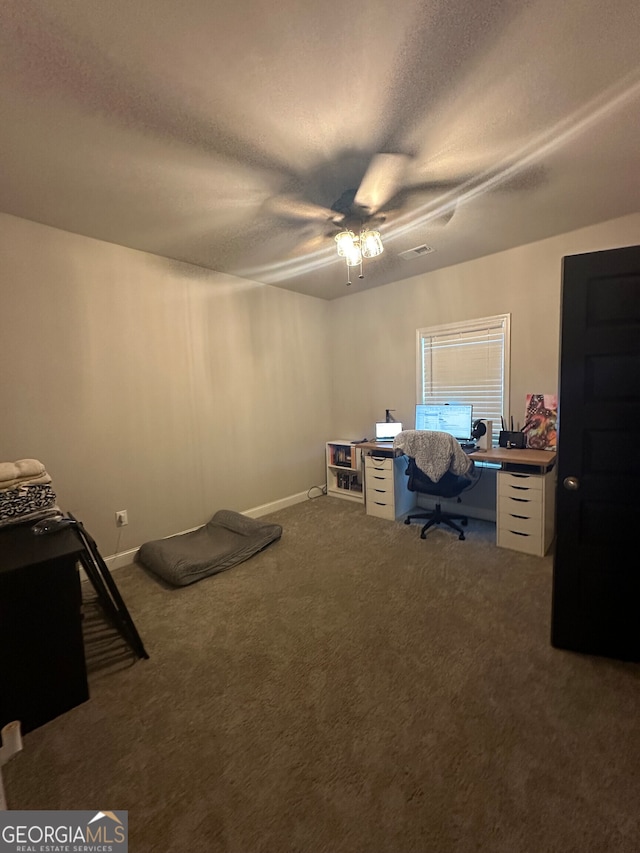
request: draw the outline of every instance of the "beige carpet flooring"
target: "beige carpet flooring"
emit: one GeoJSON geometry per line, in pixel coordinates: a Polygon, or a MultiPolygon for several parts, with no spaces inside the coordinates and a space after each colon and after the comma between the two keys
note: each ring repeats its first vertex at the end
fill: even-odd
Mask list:
{"type": "Polygon", "coordinates": [[[25,736],[23,752],[3,769],[11,809],[128,809],[131,853],[432,853],[638,853],[640,846],[640,665],[554,650],[549,643],[552,557],[538,558],[494,547],[495,526],[470,519],[466,542],[443,527],[420,541],[418,527],[369,518],[360,505],[324,496],[270,515],[285,528],[281,540],[238,567],[185,588],[171,589],[135,565],[113,573],[151,658],[133,662],[119,638],[101,625],[89,601],[85,620],[91,689],[90,701],[25,736]]]}

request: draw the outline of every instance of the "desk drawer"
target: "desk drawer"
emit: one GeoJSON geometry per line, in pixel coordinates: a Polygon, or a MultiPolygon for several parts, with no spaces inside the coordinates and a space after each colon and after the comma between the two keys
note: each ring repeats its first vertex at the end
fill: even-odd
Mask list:
{"type": "Polygon", "coordinates": [[[544,478],[539,475],[516,473],[502,471],[498,473],[499,490],[500,494],[513,494],[525,491],[534,491],[541,493],[543,488],[544,478]]]}
{"type": "Polygon", "coordinates": [[[507,513],[501,512],[499,518],[499,522],[500,532],[505,531],[530,536],[536,536],[540,541],[541,537],[541,518],[525,518],[507,513]]]}
{"type": "Polygon", "coordinates": [[[385,457],[365,456],[365,465],[367,470],[386,471],[393,473],[393,465],[394,459],[391,457],[385,457]]]}
{"type": "MultiPolygon", "coordinates": [[[[544,554],[541,535],[539,532],[536,534],[521,532],[506,528],[500,527],[498,531],[497,546],[535,555],[541,556],[544,554]]],[[[503,520],[501,517],[501,525],[503,520]]]]}
{"type": "Polygon", "coordinates": [[[394,485],[393,480],[389,481],[383,481],[377,482],[373,485],[367,481],[366,495],[368,500],[372,500],[383,501],[394,505],[394,485]]]}
{"type": "Polygon", "coordinates": [[[367,487],[383,488],[383,484],[388,484],[392,489],[395,479],[393,470],[388,470],[368,469],[365,473],[365,479],[367,487]]]}
{"type": "Polygon", "coordinates": [[[366,513],[369,515],[393,521],[395,520],[395,509],[393,497],[373,495],[367,490],[366,513]]]}
{"type": "Polygon", "coordinates": [[[526,497],[507,495],[500,495],[498,499],[498,513],[500,516],[513,514],[515,516],[540,519],[542,516],[542,503],[538,493],[533,493],[533,495],[526,497]]]}

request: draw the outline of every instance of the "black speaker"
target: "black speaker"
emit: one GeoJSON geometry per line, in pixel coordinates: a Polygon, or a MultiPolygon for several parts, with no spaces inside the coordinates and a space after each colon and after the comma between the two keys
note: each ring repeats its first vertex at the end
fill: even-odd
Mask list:
{"type": "Polygon", "coordinates": [[[520,431],[503,431],[505,430],[499,432],[499,446],[505,448],[521,449],[526,447],[526,435],[520,431]]]}

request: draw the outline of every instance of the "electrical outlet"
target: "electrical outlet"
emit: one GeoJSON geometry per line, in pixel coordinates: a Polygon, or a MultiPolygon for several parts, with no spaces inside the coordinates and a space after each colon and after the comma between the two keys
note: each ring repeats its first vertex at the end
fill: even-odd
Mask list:
{"type": "Polygon", "coordinates": [[[120,527],[128,525],[128,514],[127,510],[122,510],[115,513],[116,526],[120,527]]]}

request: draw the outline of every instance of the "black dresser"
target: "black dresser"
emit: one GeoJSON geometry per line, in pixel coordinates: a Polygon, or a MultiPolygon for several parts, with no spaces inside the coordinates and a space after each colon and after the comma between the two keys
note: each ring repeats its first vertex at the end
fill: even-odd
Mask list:
{"type": "Polygon", "coordinates": [[[89,699],[82,628],[82,606],[80,580],[77,565],[83,546],[73,529],[64,529],[51,535],[37,536],[32,533],[30,522],[0,529],[0,727],[14,720],[20,720],[23,734],[30,731],[89,699]]]}

